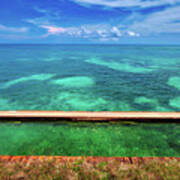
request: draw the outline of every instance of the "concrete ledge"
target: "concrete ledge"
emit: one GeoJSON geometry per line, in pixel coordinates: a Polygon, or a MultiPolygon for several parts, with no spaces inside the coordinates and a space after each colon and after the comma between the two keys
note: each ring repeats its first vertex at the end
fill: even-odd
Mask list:
{"type": "Polygon", "coordinates": [[[84,112],[78,111],[71,111],[73,112],[67,111],[69,112],[61,111],[0,111],[0,120],[11,120],[9,121],[20,120],[24,121],[27,120],[34,120],[32,121],[45,120],[51,121],[56,120],[60,120],[81,121],[132,121],[155,122],[174,122],[179,123],[180,121],[180,112],[88,112],[82,111],[84,112]]]}

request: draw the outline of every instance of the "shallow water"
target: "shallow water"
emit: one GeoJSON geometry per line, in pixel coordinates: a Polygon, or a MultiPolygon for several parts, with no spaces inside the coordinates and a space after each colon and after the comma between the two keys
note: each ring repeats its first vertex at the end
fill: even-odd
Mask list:
{"type": "Polygon", "coordinates": [[[8,123],[0,123],[0,155],[49,155],[90,156],[173,156],[180,157],[180,124],[152,124],[135,123],[131,124],[109,123],[75,123],[61,122],[47,123],[8,123]]]}
{"type": "Polygon", "coordinates": [[[68,111],[72,110],[83,111],[180,111],[180,46],[139,46],[135,45],[131,46],[115,45],[0,45],[0,110],[61,110],[68,111]]]}

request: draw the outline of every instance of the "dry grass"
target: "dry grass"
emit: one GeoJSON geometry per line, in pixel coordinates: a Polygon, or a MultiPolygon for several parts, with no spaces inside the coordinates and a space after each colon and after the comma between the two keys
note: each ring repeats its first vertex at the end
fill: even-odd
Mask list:
{"type": "Polygon", "coordinates": [[[66,160],[55,158],[43,158],[39,157],[39,158],[20,159],[16,160],[16,159],[11,160],[7,159],[0,159],[0,180],[100,180],[98,179],[109,180],[117,180],[121,179],[126,180],[162,180],[180,180],[180,161],[176,159],[161,160],[157,159],[153,159],[145,161],[130,162],[124,162],[117,159],[99,160],[88,160],[88,158],[81,158],[73,160],[72,159],[66,160]]]}

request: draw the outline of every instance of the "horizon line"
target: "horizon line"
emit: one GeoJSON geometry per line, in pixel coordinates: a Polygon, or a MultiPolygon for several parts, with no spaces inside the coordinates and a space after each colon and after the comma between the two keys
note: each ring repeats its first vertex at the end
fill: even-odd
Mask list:
{"type": "Polygon", "coordinates": [[[153,43],[155,44],[151,43],[118,43],[120,44],[114,43],[0,43],[0,45],[148,45],[146,46],[150,45],[149,46],[153,45],[157,46],[161,45],[159,46],[180,46],[180,42],[179,44],[159,44],[153,43]]]}

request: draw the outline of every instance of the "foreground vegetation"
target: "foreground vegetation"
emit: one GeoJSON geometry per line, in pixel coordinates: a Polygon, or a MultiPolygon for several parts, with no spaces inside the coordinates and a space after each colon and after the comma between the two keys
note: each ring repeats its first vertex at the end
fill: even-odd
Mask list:
{"type": "Polygon", "coordinates": [[[18,159],[11,160],[7,159],[0,159],[0,179],[3,180],[65,180],[96,180],[100,179],[107,180],[111,179],[116,180],[116,179],[131,180],[157,179],[160,180],[180,180],[180,161],[177,159],[170,159],[163,161],[158,159],[154,159],[145,161],[140,161],[134,162],[130,161],[124,162],[116,159],[100,160],[88,160],[88,158],[81,158],[73,160],[58,160],[58,158],[42,158],[38,157],[40,158],[18,159]]]}

